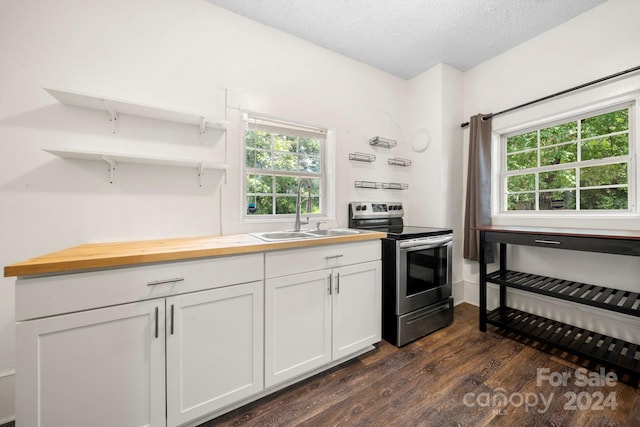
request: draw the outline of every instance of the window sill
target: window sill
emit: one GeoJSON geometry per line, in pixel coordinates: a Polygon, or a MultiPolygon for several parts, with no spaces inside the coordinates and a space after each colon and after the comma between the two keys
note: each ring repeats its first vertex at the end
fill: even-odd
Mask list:
{"type": "Polygon", "coordinates": [[[573,228],[618,229],[620,230],[640,228],[640,214],[636,212],[632,212],[616,214],[604,213],[579,214],[568,212],[565,213],[556,212],[547,214],[515,213],[492,215],[492,225],[499,225],[551,227],[573,228]]]}

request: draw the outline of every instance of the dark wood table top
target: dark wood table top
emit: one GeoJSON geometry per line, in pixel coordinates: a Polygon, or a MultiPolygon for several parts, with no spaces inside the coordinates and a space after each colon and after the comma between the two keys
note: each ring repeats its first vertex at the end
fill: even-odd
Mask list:
{"type": "Polygon", "coordinates": [[[546,227],[517,226],[499,225],[493,225],[489,226],[478,226],[474,228],[475,230],[491,232],[506,233],[517,233],[537,235],[553,235],[560,236],[581,237],[611,239],[634,240],[640,240],[640,230],[623,230],[601,229],[546,227]]]}

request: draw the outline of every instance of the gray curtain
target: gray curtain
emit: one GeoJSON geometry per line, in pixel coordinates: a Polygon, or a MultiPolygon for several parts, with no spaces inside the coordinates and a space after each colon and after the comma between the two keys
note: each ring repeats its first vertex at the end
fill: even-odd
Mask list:
{"type": "MultiPolygon", "coordinates": [[[[479,246],[479,233],[473,227],[491,224],[491,118],[483,120],[484,114],[479,114],[470,118],[469,154],[464,231],[463,257],[470,260],[478,260],[479,246]]],[[[493,251],[488,245],[485,254],[487,262],[493,262],[493,251]]]]}

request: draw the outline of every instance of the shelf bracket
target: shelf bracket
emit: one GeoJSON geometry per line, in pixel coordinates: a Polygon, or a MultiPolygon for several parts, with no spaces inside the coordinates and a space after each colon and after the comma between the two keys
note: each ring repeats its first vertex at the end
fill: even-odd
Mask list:
{"type": "Polygon", "coordinates": [[[104,155],[103,154],[102,158],[109,166],[110,179],[110,183],[113,184],[115,180],[116,168],[117,163],[111,157],[104,155]]]}
{"type": "Polygon", "coordinates": [[[101,101],[105,108],[110,120],[112,124],[112,133],[115,134],[117,133],[117,112],[110,107],[108,102],[106,100],[102,99],[101,100],[101,101]]]}
{"type": "Polygon", "coordinates": [[[201,115],[200,119],[200,123],[199,127],[200,131],[200,141],[202,145],[204,142],[204,134],[205,136],[207,122],[205,117],[201,115]]]}
{"type": "Polygon", "coordinates": [[[197,172],[199,179],[199,186],[202,187],[202,184],[204,172],[204,163],[199,163],[197,167],[197,172]]]}

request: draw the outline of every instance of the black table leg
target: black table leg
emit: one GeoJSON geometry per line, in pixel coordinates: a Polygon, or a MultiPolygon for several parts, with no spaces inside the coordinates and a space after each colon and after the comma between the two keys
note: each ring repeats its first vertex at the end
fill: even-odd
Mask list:
{"type": "MultiPolygon", "coordinates": [[[[506,243],[499,243],[500,269],[500,274],[503,275],[507,272],[507,262],[506,243]]],[[[500,297],[499,301],[501,312],[506,306],[506,286],[501,284],[500,287],[500,297]]]]}
{"type": "Polygon", "coordinates": [[[480,230],[479,259],[479,305],[480,303],[479,312],[479,331],[486,332],[487,316],[487,281],[486,283],[487,268],[485,254],[486,247],[485,232],[480,230]]]}

